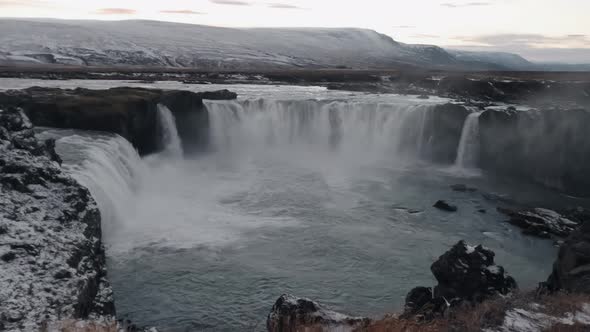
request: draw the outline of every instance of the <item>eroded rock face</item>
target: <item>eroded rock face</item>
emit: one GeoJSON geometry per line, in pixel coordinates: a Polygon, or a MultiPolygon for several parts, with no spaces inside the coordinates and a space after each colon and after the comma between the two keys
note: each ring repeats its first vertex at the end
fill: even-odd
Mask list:
{"type": "Polygon", "coordinates": [[[202,93],[195,93],[188,91],[167,91],[163,90],[121,87],[104,90],[75,89],[71,90],[33,87],[25,90],[14,90],[0,93],[0,105],[21,107],[36,126],[45,126],[59,128],[105,131],[118,134],[128,139],[143,155],[158,151],[160,139],[157,135],[157,103],[165,104],[177,116],[178,130],[189,152],[193,145],[205,144],[204,138],[208,136],[208,115],[203,104],[203,99],[236,99],[236,94],[226,90],[202,93]]]}
{"type": "Polygon", "coordinates": [[[96,205],[89,192],[61,169],[52,143],[41,142],[35,137],[31,123],[21,109],[6,108],[0,111],[0,213],[0,302],[0,326],[9,331],[37,331],[47,322],[60,319],[77,318],[85,319],[91,316],[112,319],[115,312],[112,297],[112,291],[106,279],[105,259],[101,239],[100,215],[96,205]]]}
{"type": "Polygon", "coordinates": [[[311,330],[314,331],[330,331],[340,328],[350,330],[368,325],[370,321],[368,318],[352,317],[329,310],[317,303],[307,299],[295,297],[291,295],[282,295],[276,302],[268,316],[267,321],[267,330],[270,332],[290,332],[311,330]]]}
{"type": "Polygon", "coordinates": [[[587,138],[587,131],[590,126],[590,111],[582,109],[560,110],[553,109],[541,110],[517,111],[513,109],[505,110],[487,110],[479,117],[481,143],[480,166],[485,169],[498,173],[524,178],[576,195],[590,195],[590,163],[588,157],[590,153],[590,142],[587,138]]]}
{"type": "Polygon", "coordinates": [[[477,303],[500,294],[507,294],[517,287],[515,280],[507,274],[502,266],[494,265],[494,252],[481,246],[474,247],[467,245],[464,241],[460,241],[431,265],[431,270],[439,284],[433,289],[429,287],[418,287],[412,290],[406,298],[404,316],[419,316],[424,319],[431,319],[442,314],[450,307],[462,302],[477,303]]]}
{"type": "Polygon", "coordinates": [[[572,233],[561,247],[557,259],[554,264],[552,273],[545,284],[543,286],[547,288],[551,291],[564,291],[590,294],[590,222],[586,222],[572,233]]]}

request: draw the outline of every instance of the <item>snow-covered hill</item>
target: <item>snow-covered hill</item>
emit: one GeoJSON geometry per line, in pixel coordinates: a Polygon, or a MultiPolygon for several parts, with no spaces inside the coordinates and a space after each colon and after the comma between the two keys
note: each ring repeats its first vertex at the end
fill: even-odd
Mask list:
{"type": "Polygon", "coordinates": [[[449,52],[437,46],[401,44],[387,36],[371,30],[351,28],[267,28],[237,29],[153,21],[79,21],[40,19],[0,19],[0,64],[41,63],[80,65],[127,65],[189,67],[208,69],[228,69],[345,67],[350,68],[387,68],[410,64],[431,67],[466,67],[474,69],[514,69],[507,66],[503,58],[496,62],[494,56],[489,56],[483,61],[464,60],[465,56],[449,52]]]}

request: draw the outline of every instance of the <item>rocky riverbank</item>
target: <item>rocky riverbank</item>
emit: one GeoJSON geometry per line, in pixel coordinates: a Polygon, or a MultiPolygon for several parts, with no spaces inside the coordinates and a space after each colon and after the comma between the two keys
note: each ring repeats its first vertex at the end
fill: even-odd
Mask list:
{"type": "Polygon", "coordinates": [[[0,109],[0,268],[0,330],[15,331],[37,331],[65,320],[77,319],[99,321],[108,324],[114,319],[115,311],[111,289],[106,278],[105,256],[101,240],[100,212],[89,192],[61,169],[60,160],[54,149],[55,142],[51,140],[43,142],[36,139],[32,124],[22,110],[9,107],[0,109]]]}

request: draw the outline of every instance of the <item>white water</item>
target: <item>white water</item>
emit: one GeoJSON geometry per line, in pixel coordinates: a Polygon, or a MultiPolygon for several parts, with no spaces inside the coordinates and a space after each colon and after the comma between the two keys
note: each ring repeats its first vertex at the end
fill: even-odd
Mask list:
{"type": "Polygon", "coordinates": [[[481,112],[475,112],[470,114],[469,114],[465,121],[462,132],[460,141],[457,152],[457,158],[454,166],[461,169],[473,169],[477,167],[477,163],[479,158],[480,146],[479,119],[481,112]]]}
{"type": "Polygon", "coordinates": [[[167,106],[158,103],[157,108],[157,112],[159,121],[160,129],[160,133],[163,151],[167,155],[172,158],[181,158],[183,155],[182,143],[177,130],[175,117],[167,106]]]}
{"type": "Polygon", "coordinates": [[[267,151],[271,150],[288,151],[292,154],[301,153],[309,156],[324,157],[328,156],[342,160],[367,163],[386,160],[393,162],[409,159],[417,159],[425,152],[427,139],[425,131],[426,123],[431,106],[411,104],[396,104],[309,100],[299,101],[282,101],[258,99],[242,101],[213,101],[205,102],[210,114],[212,133],[212,142],[216,150],[234,154],[239,153],[253,153],[257,150],[267,151]]]}
{"type": "Polygon", "coordinates": [[[125,221],[128,214],[135,204],[135,195],[146,172],[146,166],[132,145],[125,139],[117,135],[81,132],[63,137],[58,140],[56,148],[64,160],[64,167],[82,184],[88,188],[98,204],[101,212],[103,229],[107,234],[115,232],[125,221]]]}

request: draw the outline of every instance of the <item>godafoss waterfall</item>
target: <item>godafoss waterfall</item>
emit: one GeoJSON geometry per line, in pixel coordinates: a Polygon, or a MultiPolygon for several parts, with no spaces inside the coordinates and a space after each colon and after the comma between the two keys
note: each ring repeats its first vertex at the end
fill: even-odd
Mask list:
{"type": "Polygon", "coordinates": [[[144,326],[156,326],[165,331],[264,331],[266,315],[278,295],[292,293],[322,301],[338,311],[374,317],[401,309],[407,291],[417,285],[433,285],[429,266],[439,255],[461,239],[484,244],[496,252],[496,261],[506,267],[524,289],[531,289],[551,270],[550,262],[556,251],[551,241],[524,236],[497,212],[495,198],[515,197],[528,202],[555,202],[571,199],[538,185],[473,171],[480,167],[480,110],[449,104],[447,100],[388,95],[384,96],[279,87],[245,87],[237,100],[204,101],[204,115],[193,121],[169,105],[156,105],[158,152],[141,156],[130,142],[119,135],[101,132],[48,129],[43,134],[57,138],[57,149],[67,170],[92,193],[100,207],[110,283],[113,287],[118,316],[144,326]],[[454,214],[431,207],[441,198],[455,203],[459,209],[454,214]],[[478,191],[452,191],[449,186],[462,183],[478,191]],[[207,139],[188,139],[196,131],[204,132],[207,139]]]}

